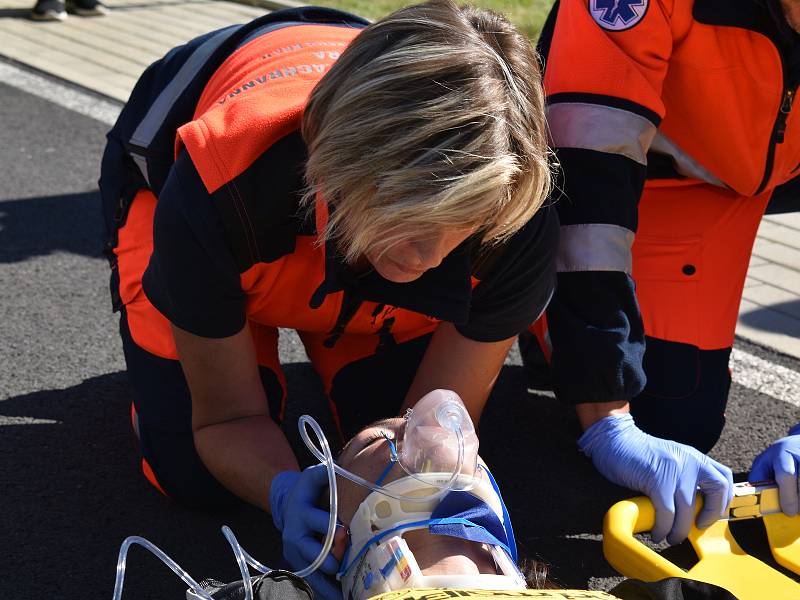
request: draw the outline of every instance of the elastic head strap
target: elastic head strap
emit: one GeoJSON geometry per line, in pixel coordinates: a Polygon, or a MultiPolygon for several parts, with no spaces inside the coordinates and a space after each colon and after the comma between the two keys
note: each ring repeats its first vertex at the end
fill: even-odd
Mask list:
{"type": "Polygon", "coordinates": [[[375,483],[377,485],[382,485],[383,482],[398,461],[398,457],[396,447],[394,443],[385,432],[382,432],[382,436],[386,439],[389,445],[390,455],[390,461],[379,476],[375,483]]]}

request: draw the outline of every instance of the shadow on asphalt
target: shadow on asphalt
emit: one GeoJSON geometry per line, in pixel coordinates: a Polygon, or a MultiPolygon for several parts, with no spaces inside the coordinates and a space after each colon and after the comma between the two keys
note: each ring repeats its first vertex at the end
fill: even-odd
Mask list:
{"type": "Polygon", "coordinates": [[[102,256],[102,241],[105,237],[101,215],[99,193],[95,191],[0,202],[0,263],[11,263],[59,252],[69,253],[92,257],[102,256]]]}
{"type": "Polygon", "coordinates": [[[792,335],[793,332],[786,332],[786,320],[777,320],[774,316],[775,311],[784,315],[791,319],[796,319],[798,314],[800,314],[800,300],[794,300],[772,305],[747,312],[739,316],[740,321],[752,327],[760,330],[792,335]]]}
{"type": "MultiPolygon", "coordinates": [[[[0,404],[2,426],[0,473],[4,555],[0,563],[0,580],[20,598],[45,597],[58,589],[58,597],[108,600],[112,592],[118,546],[127,535],[141,535],[153,541],[197,578],[238,579],[234,557],[219,530],[222,524],[230,525],[245,548],[267,565],[278,565],[280,541],[269,516],[247,506],[217,514],[206,514],[178,507],[151,489],[139,472],[137,447],[128,419],[131,398],[124,372],[92,378],[72,388],[37,392],[9,399],[0,404]]],[[[553,574],[562,585],[584,587],[589,577],[616,575],[602,558],[600,542],[589,537],[599,533],[605,507],[628,494],[604,481],[575,449],[574,436],[578,426],[568,409],[548,396],[518,393],[526,385],[522,367],[505,367],[481,424],[482,455],[493,469],[509,507],[522,554],[550,563],[553,574]]],[[[184,586],[163,564],[134,546],[126,575],[125,598],[183,598],[184,586]]],[[[316,377],[307,362],[285,366],[291,395],[304,398],[304,406],[291,404],[286,413],[294,421],[293,415],[308,411],[319,414],[326,430],[333,425],[320,412],[326,406],[316,377]]]]}

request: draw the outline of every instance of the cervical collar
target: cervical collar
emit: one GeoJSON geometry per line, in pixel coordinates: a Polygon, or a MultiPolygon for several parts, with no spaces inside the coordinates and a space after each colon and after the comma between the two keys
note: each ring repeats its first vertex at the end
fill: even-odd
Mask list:
{"type": "MultiPolygon", "coordinates": [[[[384,592],[406,588],[435,587],[507,590],[526,589],[524,578],[515,565],[516,553],[513,534],[502,499],[487,468],[481,466],[481,476],[467,481],[458,481],[459,486],[470,490],[449,492],[444,498],[417,502],[400,501],[378,492],[371,493],[359,506],[350,523],[351,544],[343,559],[340,574],[345,600],[363,600],[384,592]],[[427,528],[430,533],[461,538],[484,544],[489,548],[499,574],[455,575],[423,575],[403,536],[404,532],[427,528]]],[[[389,490],[405,496],[428,497],[438,490],[437,485],[450,480],[450,473],[432,473],[399,479],[383,486],[389,490]]]]}

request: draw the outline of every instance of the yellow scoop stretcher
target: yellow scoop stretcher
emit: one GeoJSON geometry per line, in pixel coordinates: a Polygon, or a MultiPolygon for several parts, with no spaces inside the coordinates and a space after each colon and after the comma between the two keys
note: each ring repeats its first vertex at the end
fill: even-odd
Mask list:
{"type": "MultiPolygon", "coordinates": [[[[771,552],[776,562],[794,573],[800,575],[800,516],[788,517],[780,511],[777,485],[770,483],[743,483],[734,485],[734,497],[728,509],[728,518],[718,521],[703,531],[693,525],[688,537],[699,560],[689,571],[682,569],[639,541],[634,534],[650,531],[655,524],[655,509],[648,498],[639,497],[619,502],[608,511],[604,520],[603,551],[608,562],[623,575],[647,581],[655,581],[668,577],[683,577],[714,584],[727,589],[740,600],[800,600],[800,583],[747,553],[738,545],[730,530],[729,521],[758,518],[764,523],[771,552]]],[[[702,500],[698,497],[696,513],[700,510],[702,500]]]]}

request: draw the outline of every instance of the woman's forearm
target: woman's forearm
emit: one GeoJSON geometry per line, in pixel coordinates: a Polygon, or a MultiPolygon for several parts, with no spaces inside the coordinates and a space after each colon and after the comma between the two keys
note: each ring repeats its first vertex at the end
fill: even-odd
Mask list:
{"type": "Polygon", "coordinates": [[[241,499],[270,512],[269,493],[272,478],[281,471],[298,469],[298,465],[287,439],[276,423],[268,415],[254,415],[205,426],[195,431],[194,438],[196,449],[203,462],[214,477],[241,499]]]}

